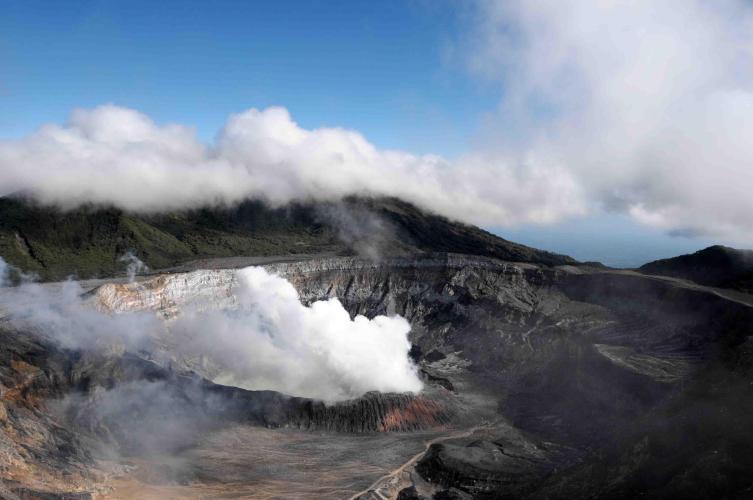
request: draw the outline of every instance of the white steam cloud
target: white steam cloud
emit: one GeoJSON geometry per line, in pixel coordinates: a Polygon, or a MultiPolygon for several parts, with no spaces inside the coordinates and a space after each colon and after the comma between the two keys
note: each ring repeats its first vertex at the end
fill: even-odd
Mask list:
{"type": "Polygon", "coordinates": [[[670,231],[698,233],[753,242],[753,98],[753,3],[743,0],[592,1],[588,0],[479,1],[457,52],[475,73],[500,84],[504,94],[498,110],[489,114],[484,133],[489,145],[454,160],[377,149],[356,131],[334,128],[307,130],[298,126],[284,108],[252,109],[230,117],[213,145],[202,144],[188,126],[176,125],[159,126],[143,113],[110,105],[74,112],[65,126],[47,125],[24,139],[0,142],[0,193],[28,192],[43,202],[71,206],[89,202],[112,204],[134,211],[168,210],[218,203],[233,203],[253,196],[279,205],[294,199],[336,199],[349,194],[394,195],[448,216],[483,225],[550,222],[600,209],[632,214],[638,220],[670,231]]]}
{"type": "MultiPolygon", "coordinates": [[[[165,324],[152,310],[109,314],[98,310],[77,282],[69,281],[59,284],[41,284],[25,281],[19,285],[0,289],[0,315],[18,328],[28,328],[58,342],[65,348],[144,351],[153,352],[169,338],[175,339],[175,351],[167,352],[168,358],[201,359],[210,364],[219,375],[213,377],[215,382],[251,389],[275,390],[291,395],[334,401],[357,397],[369,391],[394,392],[418,392],[423,388],[416,367],[407,355],[411,346],[407,336],[411,325],[401,317],[376,316],[372,320],[360,315],[352,319],[337,299],[316,302],[307,307],[302,304],[294,287],[287,280],[255,267],[238,270],[240,286],[236,292],[237,310],[207,310],[206,304],[196,304],[171,324],[165,324]]],[[[0,257],[0,285],[7,284],[9,267],[0,257]]]]}
{"type": "MultiPolygon", "coordinates": [[[[78,282],[70,280],[55,284],[40,284],[29,280],[28,276],[18,273],[22,281],[18,286],[6,287],[0,291],[0,317],[4,317],[17,327],[30,329],[58,342],[65,348],[78,349],[102,348],[104,349],[121,348],[136,350],[147,347],[149,340],[164,334],[165,326],[157,316],[150,312],[131,312],[115,315],[100,312],[84,299],[84,291],[78,282]]],[[[7,286],[11,267],[0,257],[0,286],[7,286]]]]}
{"type": "Polygon", "coordinates": [[[423,388],[415,367],[408,355],[411,346],[407,336],[411,326],[404,318],[381,316],[370,319],[359,315],[352,319],[337,298],[315,302],[309,306],[303,306],[294,287],[284,278],[270,274],[260,267],[251,267],[238,271],[239,288],[236,292],[239,308],[234,311],[207,311],[182,315],[170,328],[180,341],[180,352],[187,357],[204,356],[221,369],[217,382],[252,389],[270,389],[289,394],[333,401],[357,397],[369,391],[392,392],[418,392],[423,388]]]}
{"type": "Polygon", "coordinates": [[[0,258],[0,287],[4,287],[8,285],[10,271],[10,267],[1,256],[0,258]]]}
{"type": "Polygon", "coordinates": [[[119,259],[120,262],[126,263],[126,271],[129,282],[134,282],[136,275],[145,272],[149,272],[149,267],[141,260],[131,251],[129,251],[122,255],[119,259]]]}

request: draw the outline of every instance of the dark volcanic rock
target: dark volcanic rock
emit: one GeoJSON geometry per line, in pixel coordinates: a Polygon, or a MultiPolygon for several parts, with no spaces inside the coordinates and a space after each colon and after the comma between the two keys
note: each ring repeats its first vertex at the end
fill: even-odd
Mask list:
{"type": "Polygon", "coordinates": [[[369,393],[357,399],[330,404],[305,398],[292,397],[272,391],[252,391],[215,384],[195,375],[182,375],[150,365],[148,372],[152,379],[125,381],[108,390],[95,390],[91,392],[70,394],[61,404],[61,410],[78,429],[86,429],[100,439],[130,454],[151,450],[175,450],[191,445],[201,433],[233,422],[272,428],[289,428],[354,433],[417,431],[444,425],[451,421],[453,415],[452,404],[409,394],[391,394],[369,393]]]}
{"type": "Polygon", "coordinates": [[[397,496],[397,500],[421,500],[421,499],[414,485],[409,487],[405,488],[400,491],[397,496]]]}
{"type": "Polygon", "coordinates": [[[442,490],[438,492],[433,496],[434,500],[472,500],[473,496],[463,491],[456,488],[451,488],[446,490],[442,490]]]}
{"type": "Polygon", "coordinates": [[[291,418],[292,425],[302,428],[330,430],[344,432],[367,432],[412,431],[432,428],[449,423],[453,415],[453,411],[449,403],[444,404],[434,399],[406,394],[385,394],[373,392],[357,399],[328,405],[320,402],[310,402],[303,405],[306,411],[291,418]]]}
{"type": "Polygon", "coordinates": [[[696,489],[698,498],[745,491],[742,469],[749,461],[745,453],[753,448],[753,437],[742,428],[748,398],[740,366],[752,366],[753,308],[743,300],[734,300],[705,289],[611,270],[564,271],[448,256],[445,266],[423,264],[350,269],[322,269],[290,275],[307,301],[337,296],[352,314],[402,314],[411,320],[415,357],[424,363],[428,352],[452,353],[430,364],[431,374],[447,378],[462,396],[470,387],[497,401],[499,413],[519,428],[566,448],[548,451],[527,465],[521,454],[499,458],[510,450],[479,446],[469,449],[448,443],[435,445],[417,467],[432,482],[493,498],[510,497],[577,498],[593,496],[628,498],[653,492],[684,496],[696,489]],[[710,471],[712,478],[694,480],[700,470],[710,471]]]}
{"type": "Polygon", "coordinates": [[[93,498],[92,493],[82,492],[50,492],[34,490],[27,488],[18,488],[13,490],[13,492],[19,500],[92,500],[93,498]]]}
{"type": "Polygon", "coordinates": [[[449,379],[442,377],[436,376],[423,368],[421,371],[422,378],[424,378],[428,383],[437,385],[449,391],[455,392],[455,389],[452,383],[449,379]]]}
{"type": "Polygon", "coordinates": [[[503,490],[511,494],[527,487],[529,482],[534,478],[541,475],[542,463],[535,457],[507,453],[501,445],[487,441],[477,441],[465,446],[443,443],[432,445],[416,466],[417,472],[426,480],[447,487],[452,487],[474,495],[497,494],[503,490]]]}
{"type": "Polygon", "coordinates": [[[706,248],[697,252],[672,258],[659,260],[648,263],[640,267],[639,271],[646,274],[662,275],[685,279],[709,286],[734,289],[746,292],[753,292],[753,250],[741,250],[718,245],[706,248]]]}
{"type": "Polygon", "coordinates": [[[429,352],[424,358],[427,362],[432,363],[446,358],[446,356],[442,353],[436,350],[432,350],[434,351],[429,352]]]}

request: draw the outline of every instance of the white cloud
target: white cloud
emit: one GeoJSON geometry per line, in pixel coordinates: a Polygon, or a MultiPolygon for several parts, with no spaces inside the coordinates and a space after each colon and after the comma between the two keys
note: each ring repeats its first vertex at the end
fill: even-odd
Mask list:
{"type": "Polygon", "coordinates": [[[542,1],[513,1],[480,3],[470,43],[466,48],[472,72],[501,82],[506,90],[495,125],[523,124],[514,140],[505,144],[509,150],[537,155],[543,164],[558,163],[577,182],[586,203],[629,213],[642,222],[669,230],[697,232],[753,242],[753,199],[748,194],[753,186],[753,3],[741,1],[706,2],[699,0],[635,1],[546,0],[542,1]]]}
{"type": "Polygon", "coordinates": [[[0,192],[24,191],[32,194],[42,202],[70,207],[89,202],[111,204],[133,211],[169,210],[218,203],[234,203],[249,197],[262,198],[276,205],[299,199],[333,200],[351,194],[396,195],[451,217],[484,224],[501,224],[522,221],[548,222],[552,217],[581,211],[575,185],[564,171],[543,171],[473,154],[454,163],[435,156],[418,156],[403,152],[379,150],[356,131],[334,128],[307,130],[298,126],[284,108],[252,109],[230,117],[213,146],[201,145],[192,130],[180,125],[159,126],[137,111],[108,105],[89,110],[75,110],[66,126],[48,125],[24,140],[0,142],[0,192]]]}

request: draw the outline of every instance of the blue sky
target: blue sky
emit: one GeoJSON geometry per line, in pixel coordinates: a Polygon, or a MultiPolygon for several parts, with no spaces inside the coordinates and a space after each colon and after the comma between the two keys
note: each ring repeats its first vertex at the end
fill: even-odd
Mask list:
{"type": "MultiPolygon", "coordinates": [[[[62,123],[73,108],[111,103],[141,110],[159,123],[173,122],[194,125],[200,138],[210,143],[229,115],[252,107],[285,106],[302,127],[339,126],[358,130],[378,147],[453,157],[473,147],[486,114],[496,108],[504,89],[470,76],[453,50],[467,26],[462,2],[327,1],[225,2],[124,2],[102,1],[56,2],[4,2],[0,28],[0,138],[20,138],[45,123],[62,123]]],[[[548,226],[527,225],[514,228],[487,228],[511,240],[569,254],[583,260],[600,260],[611,265],[628,266],[701,248],[712,241],[669,236],[658,230],[642,226],[625,216],[596,215],[548,226]]]]}
{"type": "Polygon", "coordinates": [[[495,93],[447,67],[446,47],[455,36],[459,18],[440,2],[430,6],[409,2],[307,1],[253,2],[136,2],[82,1],[63,4],[31,1],[6,3],[0,20],[2,73],[0,133],[5,137],[25,134],[47,121],[61,122],[73,107],[90,107],[109,102],[141,110],[158,121],[194,124],[203,140],[211,140],[229,115],[251,107],[286,106],[301,125],[308,128],[324,125],[357,128],[379,147],[452,155],[466,148],[481,112],[495,105],[495,93]]]}

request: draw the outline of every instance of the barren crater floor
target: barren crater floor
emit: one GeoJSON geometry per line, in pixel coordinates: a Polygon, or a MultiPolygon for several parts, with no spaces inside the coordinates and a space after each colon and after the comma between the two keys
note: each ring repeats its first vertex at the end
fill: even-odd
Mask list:
{"type": "MultiPolygon", "coordinates": [[[[741,495],[752,485],[744,472],[753,466],[753,435],[745,423],[753,402],[750,380],[753,315],[749,297],[669,279],[581,266],[548,266],[453,254],[430,254],[414,258],[390,258],[375,262],[352,257],[331,257],[265,264],[265,268],[290,280],[305,303],[337,297],[351,315],[403,315],[410,323],[411,352],[426,388],[419,395],[375,393],[333,404],[261,390],[250,390],[218,384],[214,367],[176,354],[180,337],[154,338],[149,351],[132,352],[114,348],[82,352],[65,349],[41,333],[3,325],[1,384],[3,405],[0,449],[6,465],[0,472],[9,495],[30,491],[87,492],[98,498],[246,498],[420,498],[544,498],[741,495]],[[108,412],[107,395],[130,394],[130,405],[108,412]],[[169,401],[170,414],[156,411],[156,398],[169,401]]],[[[92,283],[85,297],[91,306],[112,314],[156,310],[169,324],[188,306],[231,310],[236,307],[237,269],[224,268],[151,275],[130,283],[92,283]]]]}

